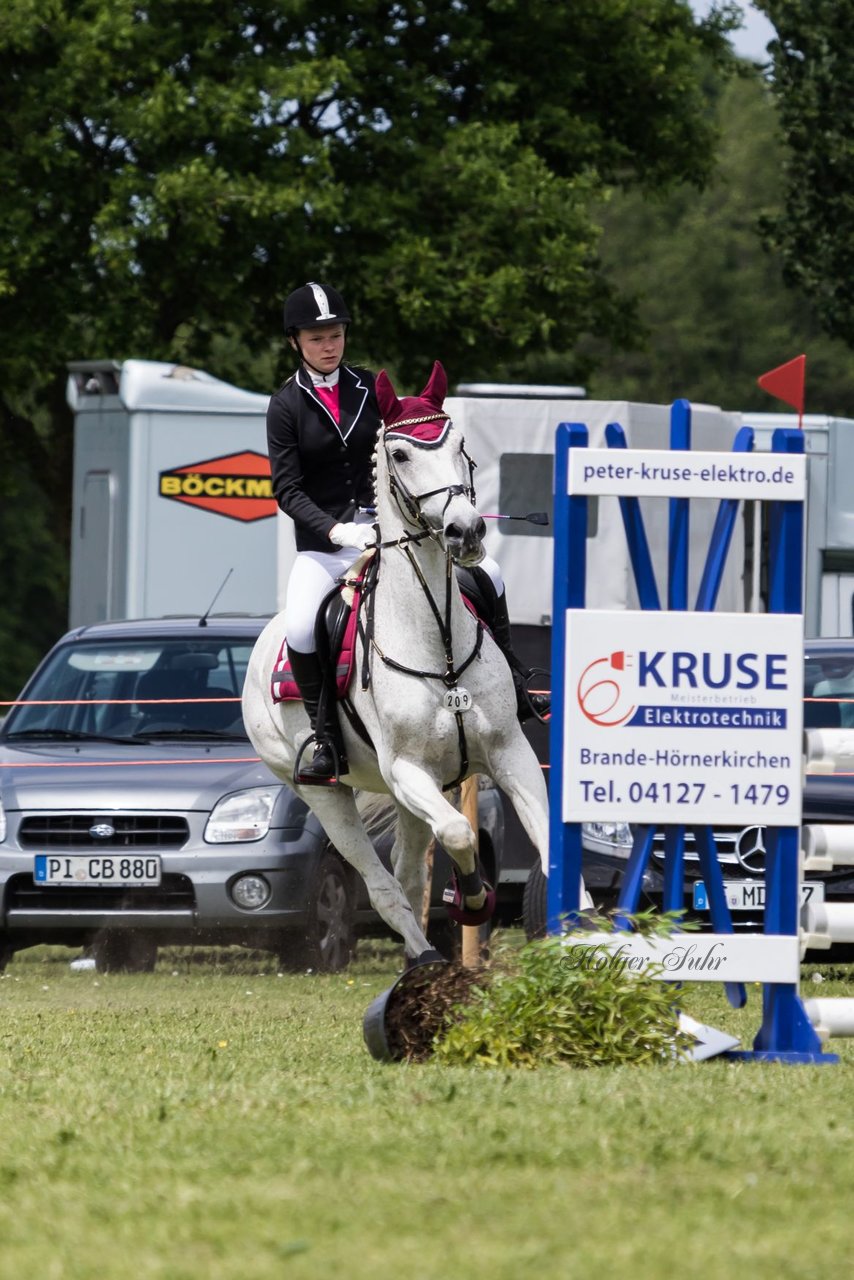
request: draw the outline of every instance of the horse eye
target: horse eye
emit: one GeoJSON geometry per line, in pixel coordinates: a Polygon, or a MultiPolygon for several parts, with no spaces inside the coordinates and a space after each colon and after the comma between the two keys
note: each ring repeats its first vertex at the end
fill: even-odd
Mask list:
{"type": "Polygon", "coordinates": [[[402,449],[397,449],[392,451],[392,459],[397,462],[406,462],[408,459],[408,453],[402,449]]]}

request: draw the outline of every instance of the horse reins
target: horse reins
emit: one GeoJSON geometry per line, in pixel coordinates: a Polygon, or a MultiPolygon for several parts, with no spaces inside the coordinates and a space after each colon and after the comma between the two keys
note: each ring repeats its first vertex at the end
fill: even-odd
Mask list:
{"type": "MultiPolygon", "coordinates": [[[[459,667],[454,666],[451,620],[453,573],[453,561],[450,551],[445,551],[446,563],[444,616],[411,549],[412,542],[418,544],[427,538],[436,538],[436,533],[421,513],[421,502],[444,491],[447,495],[443,515],[453,497],[464,494],[473,502],[474,497],[473,474],[475,464],[463,448],[463,455],[469,464],[470,484],[449,485],[416,495],[412,495],[394,471],[392,460],[388,459],[389,486],[402,516],[416,523],[421,531],[415,534],[406,532],[398,539],[377,544],[376,568],[366,602],[366,615],[364,627],[360,626],[363,650],[362,689],[366,690],[370,682],[369,654],[372,649],[386,666],[401,673],[420,678],[441,680],[448,690],[455,688],[464,672],[480,654],[484,628],[480,618],[476,619],[476,639],[471,653],[459,667]],[[441,672],[428,671],[404,665],[383,652],[374,637],[374,591],[382,550],[398,547],[406,556],[428,602],[439,629],[445,653],[445,670],[441,672]]],[[[460,773],[452,782],[443,785],[443,790],[451,790],[467,776],[469,761],[462,711],[452,710],[457,726],[461,765],[460,773]]]]}

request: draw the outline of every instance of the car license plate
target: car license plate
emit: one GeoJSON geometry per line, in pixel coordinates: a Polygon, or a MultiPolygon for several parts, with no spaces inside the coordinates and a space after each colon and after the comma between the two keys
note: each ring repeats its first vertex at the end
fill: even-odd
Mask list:
{"type": "Polygon", "coordinates": [[[122,854],[73,855],[36,855],[34,861],[34,879],[37,884],[48,886],[158,886],[161,881],[161,858],[153,855],[137,856],[122,854]]]}
{"type": "MultiPolygon", "coordinates": [[[[727,904],[730,910],[741,911],[764,909],[765,901],[765,884],[761,881],[724,881],[724,888],[727,904]]],[[[806,882],[801,885],[801,905],[809,901],[821,903],[824,899],[825,887],[823,882],[806,882]]],[[[709,904],[705,884],[701,881],[696,881],[693,887],[693,904],[695,910],[709,910],[709,904]]]]}

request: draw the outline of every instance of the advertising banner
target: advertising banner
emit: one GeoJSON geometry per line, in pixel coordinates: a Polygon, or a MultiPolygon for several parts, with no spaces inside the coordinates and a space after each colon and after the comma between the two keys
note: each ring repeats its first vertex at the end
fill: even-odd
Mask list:
{"type": "Polygon", "coordinates": [[[640,824],[723,824],[800,826],[802,791],[803,647],[802,616],[576,609],[566,613],[566,702],[564,718],[563,818],[565,822],[618,820],[640,824]]]}
{"type": "Polygon", "coordinates": [[[574,451],[570,459],[568,490],[571,494],[606,494],[619,496],[730,499],[774,499],[780,501],[804,501],[806,489],[806,457],[802,455],[756,454],[743,453],[731,454],[653,450],[587,449],[574,451]]]}

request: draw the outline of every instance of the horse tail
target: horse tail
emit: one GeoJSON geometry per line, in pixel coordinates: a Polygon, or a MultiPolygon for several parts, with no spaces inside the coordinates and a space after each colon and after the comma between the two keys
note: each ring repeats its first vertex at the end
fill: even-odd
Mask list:
{"type": "Polygon", "coordinates": [[[374,840],[392,833],[396,837],[399,818],[397,807],[390,794],[365,791],[355,791],[354,795],[358,812],[368,835],[374,840]]]}

